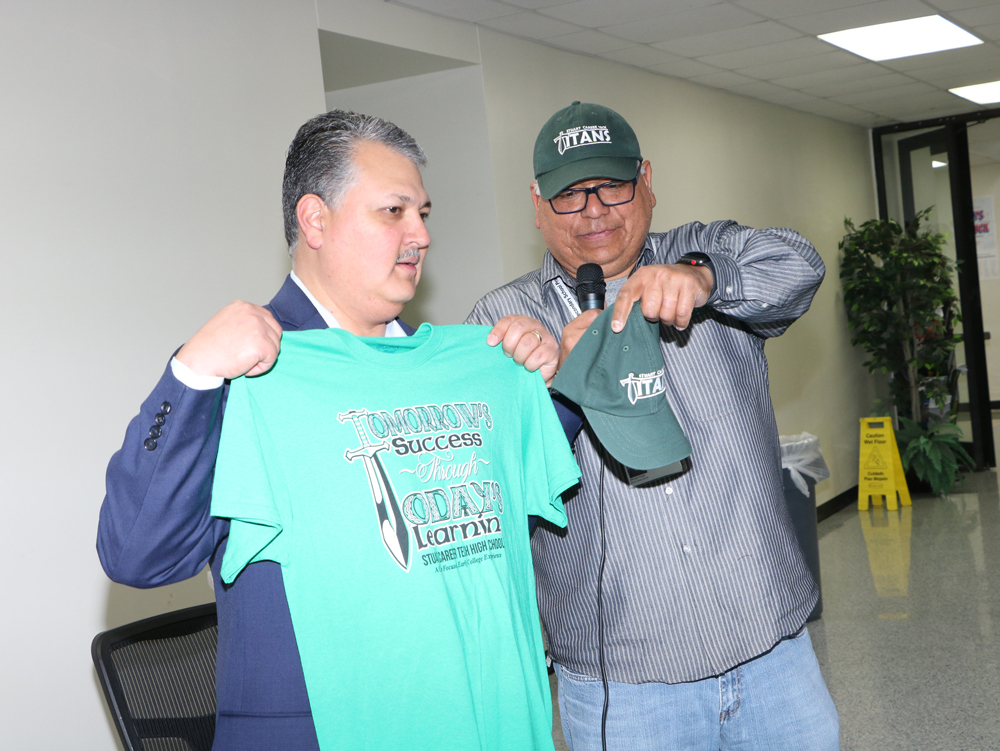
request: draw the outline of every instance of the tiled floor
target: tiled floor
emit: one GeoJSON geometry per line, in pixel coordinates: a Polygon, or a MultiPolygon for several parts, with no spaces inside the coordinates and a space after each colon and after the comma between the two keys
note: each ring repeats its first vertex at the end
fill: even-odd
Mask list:
{"type": "Polygon", "coordinates": [[[1000,748],[1000,495],[996,472],[973,474],[948,498],[915,497],[912,506],[891,513],[881,506],[864,512],[848,507],[819,525],[824,614],[809,627],[823,671],[840,713],[843,751],[983,750],[1000,748]]]}
{"type": "MultiPolygon", "coordinates": [[[[865,512],[849,507],[819,524],[824,609],[822,618],[809,626],[822,669],[840,714],[842,751],[1000,751],[1000,489],[995,471],[966,476],[963,484],[948,498],[914,497],[913,506],[892,512],[881,506],[865,512]]],[[[556,709],[555,733],[557,751],[565,750],[556,709]]]]}

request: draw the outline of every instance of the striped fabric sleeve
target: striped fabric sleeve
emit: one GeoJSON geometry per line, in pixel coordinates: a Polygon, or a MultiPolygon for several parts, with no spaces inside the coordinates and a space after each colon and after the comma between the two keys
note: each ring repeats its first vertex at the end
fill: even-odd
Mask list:
{"type": "Polygon", "coordinates": [[[709,303],[714,308],[743,321],[759,336],[770,337],[782,334],[791,323],[807,311],[825,273],[824,263],[812,244],[793,230],[780,228],[756,230],[728,220],[707,224],[693,223],[664,234],[650,236],[653,247],[652,263],[670,263],[693,247],[710,257],[715,278],[715,291],[709,303]]]}

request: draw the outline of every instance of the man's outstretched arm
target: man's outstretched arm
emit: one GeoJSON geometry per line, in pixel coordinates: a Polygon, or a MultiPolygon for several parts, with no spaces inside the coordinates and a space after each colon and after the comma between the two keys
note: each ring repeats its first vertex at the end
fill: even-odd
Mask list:
{"type": "Polygon", "coordinates": [[[137,587],[151,587],[181,581],[200,572],[228,531],[228,523],[210,516],[211,488],[228,387],[223,380],[250,372],[265,372],[274,362],[280,347],[281,329],[268,309],[237,300],[212,317],[182,348],[128,426],[122,448],[112,456],[106,475],[106,495],[101,509],[97,546],[102,565],[111,580],[137,587]],[[210,388],[193,388],[178,379],[192,377],[210,382],[210,388]]]}

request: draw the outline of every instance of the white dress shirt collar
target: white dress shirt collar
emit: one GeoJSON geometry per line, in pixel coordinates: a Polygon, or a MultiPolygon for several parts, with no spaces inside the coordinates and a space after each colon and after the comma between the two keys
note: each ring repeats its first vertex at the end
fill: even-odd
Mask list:
{"type": "MultiPolygon", "coordinates": [[[[301,280],[297,276],[293,270],[290,274],[291,279],[302,291],[317,310],[329,328],[342,328],[330,311],[318,301],[301,280]]],[[[407,335],[397,320],[392,320],[387,324],[384,336],[389,337],[399,337],[407,335]]]]}

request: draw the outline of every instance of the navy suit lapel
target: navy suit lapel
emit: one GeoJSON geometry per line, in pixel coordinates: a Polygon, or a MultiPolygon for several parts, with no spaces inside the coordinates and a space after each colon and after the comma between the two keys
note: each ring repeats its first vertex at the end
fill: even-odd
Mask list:
{"type": "Polygon", "coordinates": [[[327,324],[313,304],[289,275],[276,295],[265,308],[271,311],[283,329],[291,331],[327,328],[327,324]]]}

